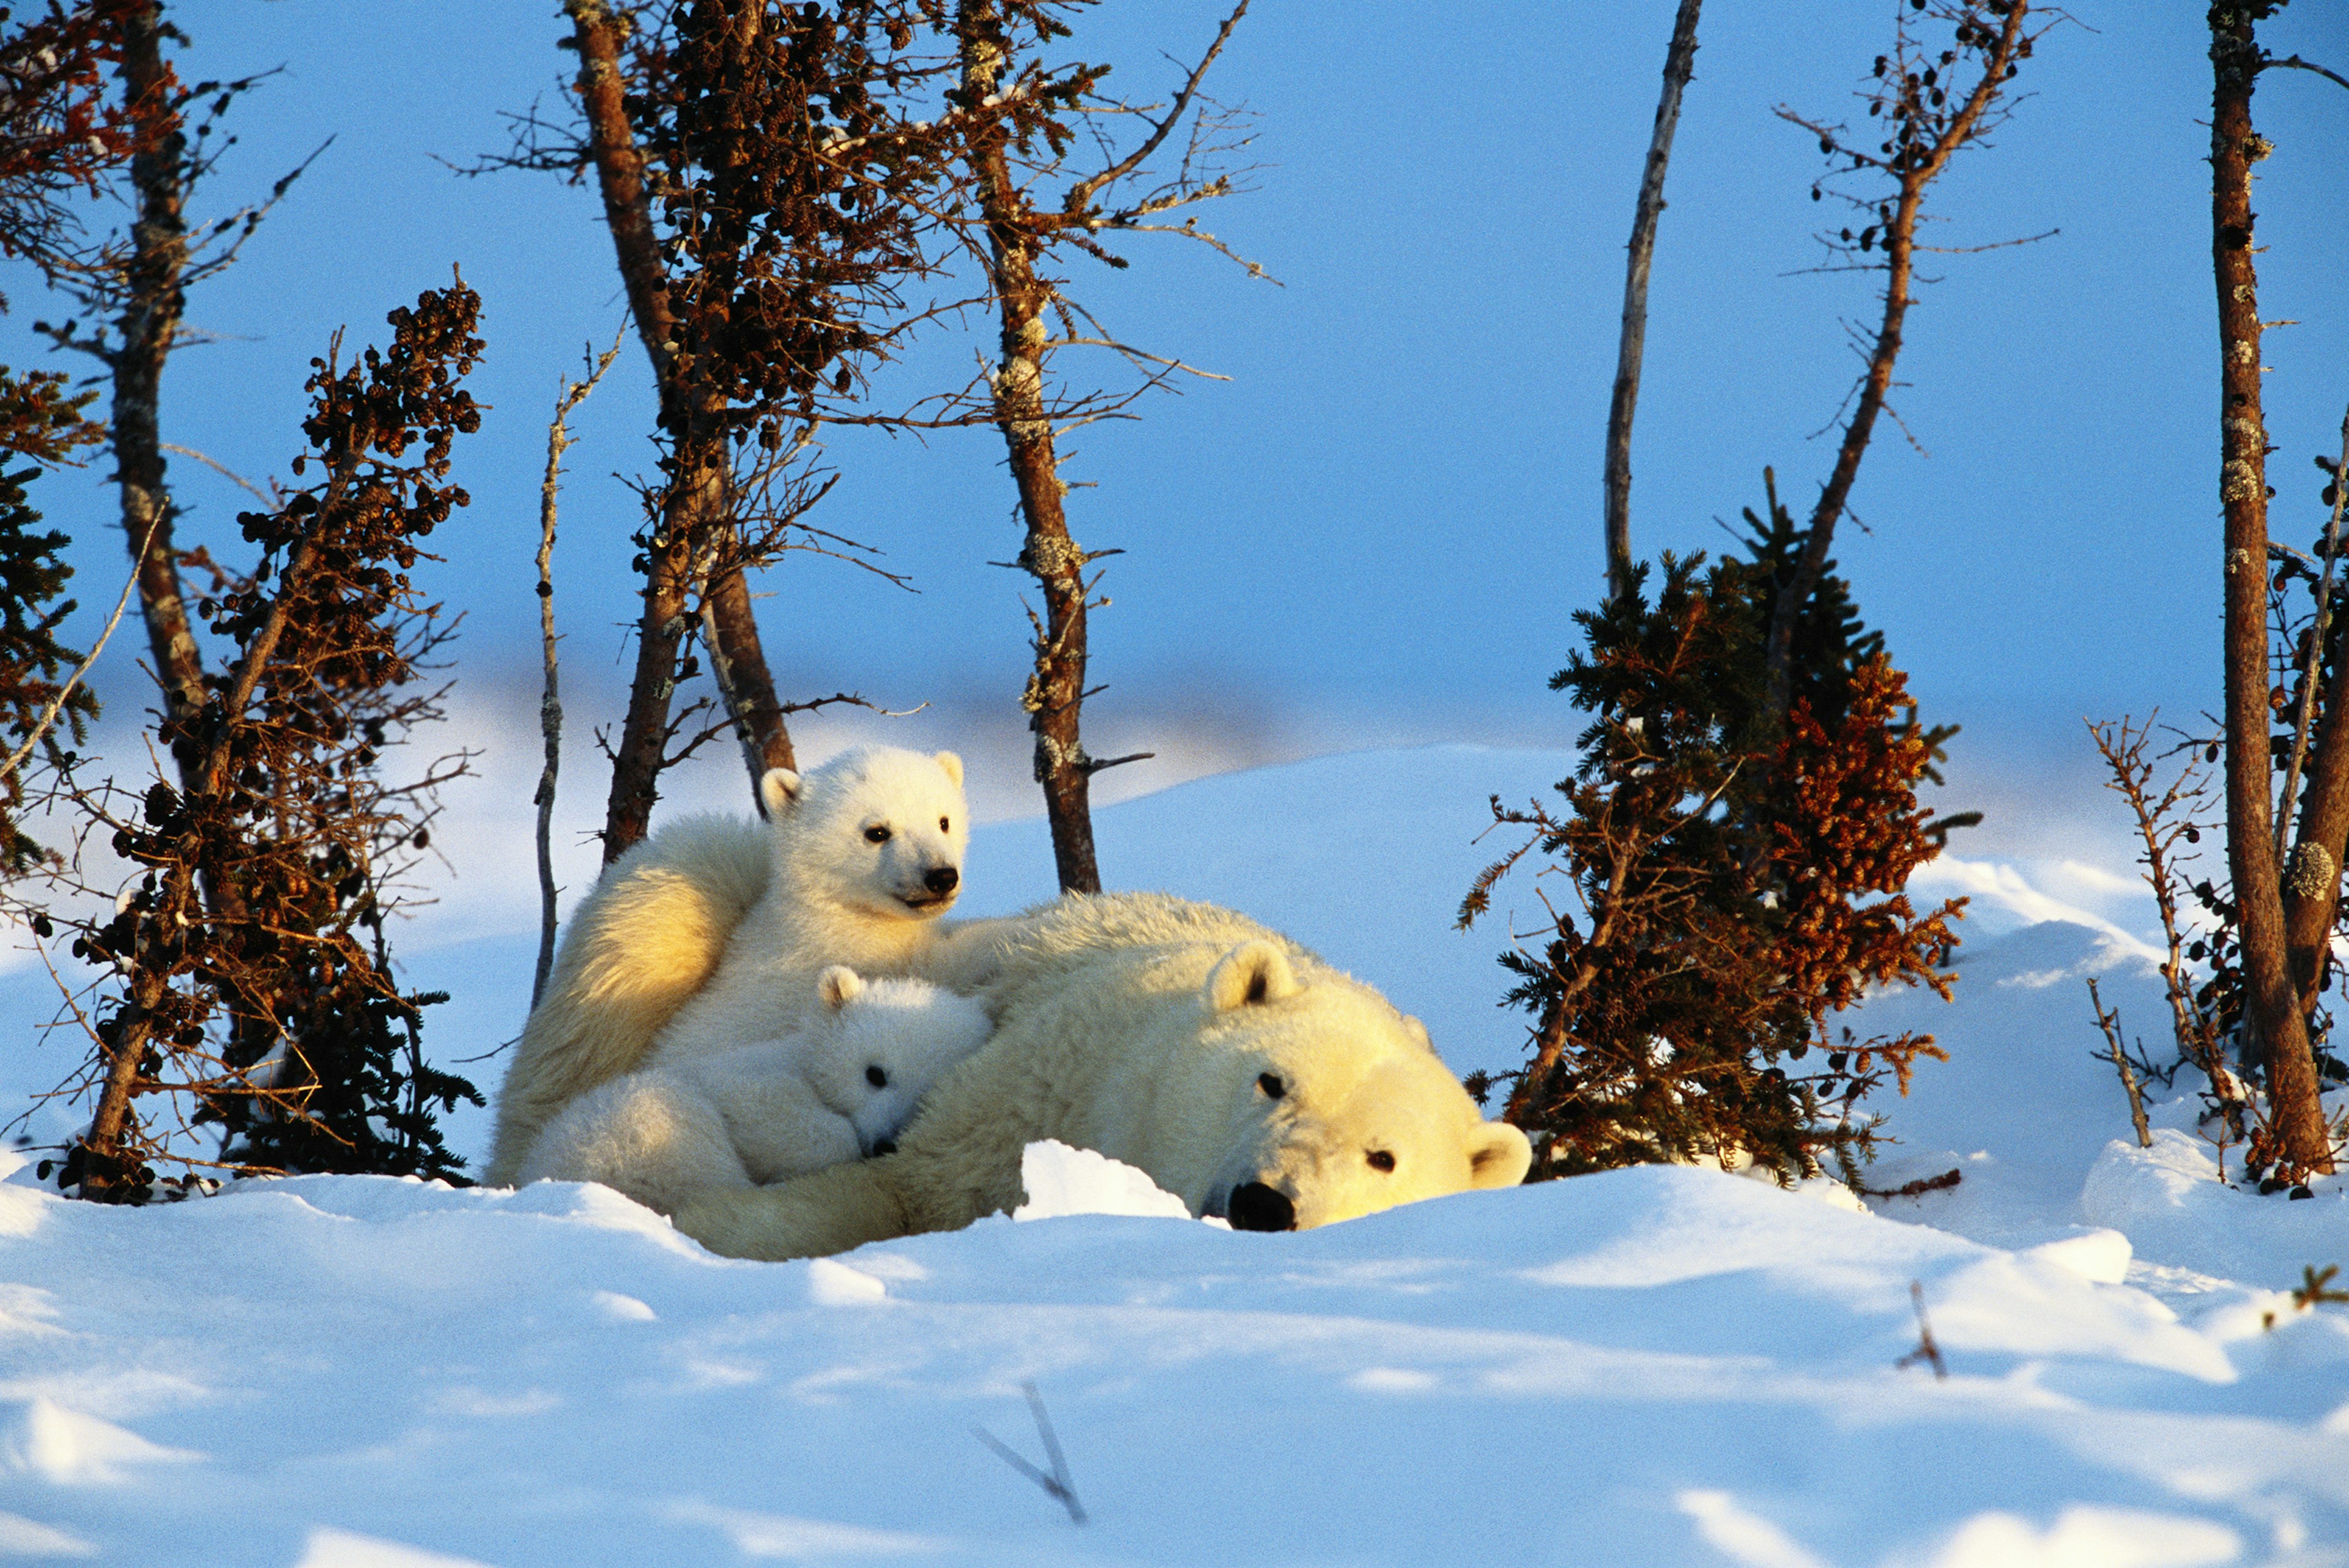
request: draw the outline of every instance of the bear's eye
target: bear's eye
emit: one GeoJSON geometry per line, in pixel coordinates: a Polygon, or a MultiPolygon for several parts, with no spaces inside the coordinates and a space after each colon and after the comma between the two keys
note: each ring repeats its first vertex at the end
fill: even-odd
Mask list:
{"type": "Polygon", "coordinates": [[[864,836],[868,842],[877,845],[888,842],[892,836],[891,829],[885,825],[874,825],[864,830],[864,836]]]}
{"type": "MultiPolygon", "coordinates": [[[[865,1080],[875,1089],[886,1088],[888,1083],[888,1075],[883,1068],[877,1065],[871,1065],[865,1070],[865,1080]]],[[[1389,1166],[1392,1164],[1389,1156],[1389,1166]]]]}
{"type": "Polygon", "coordinates": [[[1371,1168],[1384,1172],[1391,1172],[1395,1169],[1396,1161],[1393,1153],[1384,1150],[1374,1150],[1368,1153],[1367,1161],[1371,1168]]]}
{"type": "Polygon", "coordinates": [[[1278,1075],[1268,1071],[1259,1076],[1257,1086],[1269,1099],[1277,1100],[1284,1097],[1286,1090],[1285,1081],[1278,1075]]]}
{"type": "Polygon", "coordinates": [[[942,816],[938,820],[939,829],[943,833],[951,831],[948,817],[942,816]]]}

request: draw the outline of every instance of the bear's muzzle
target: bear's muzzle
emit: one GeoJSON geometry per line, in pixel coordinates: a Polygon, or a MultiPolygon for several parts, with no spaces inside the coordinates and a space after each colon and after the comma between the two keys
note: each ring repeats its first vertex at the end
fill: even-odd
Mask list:
{"type": "Polygon", "coordinates": [[[1235,1187],[1230,1196],[1226,1217],[1235,1231],[1285,1232],[1297,1228],[1294,1204],[1288,1197],[1263,1182],[1252,1181],[1235,1187]]]}

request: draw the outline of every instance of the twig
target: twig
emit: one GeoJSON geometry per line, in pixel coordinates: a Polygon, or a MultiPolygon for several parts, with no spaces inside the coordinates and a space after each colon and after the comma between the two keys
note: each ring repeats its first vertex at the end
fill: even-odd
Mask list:
{"type": "Polygon", "coordinates": [[[91,651],[71,673],[39,715],[21,746],[0,765],[0,781],[13,774],[53,726],[72,692],[98,658],[119,625],[140,577],[139,564],[144,561],[146,548],[161,521],[160,513],[151,521],[118,603],[91,651]]]}
{"type": "Polygon", "coordinates": [[[1858,1189],[1862,1195],[1882,1199],[1920,1197],[1928,1192],[1953,1189],[1962,1182],[1962,1169],[1953,1169],[1939,1175],[1912,1181],[1896,1189],[1881,1190],[1862,1186],[1858,1189]]]}
{"type": "Polygon", "coordinates": [[[2140,1089],[2123,1044],[2117,1008],[2107,1011],[2102,1005],[2096,978],[2089,977],[2086,982],[2096,1020],[2110,1047],[2107,1058],[2115,1064],[2128,1100],[2133,1125],[2139,1147],[2149,1149],[2153,1143],[2140,1089]]]}
{"type": "Polygon", "coordinates": [[[1948,1374],[1946,1364],[1931,1331],[1924,1303],[1920,1281],[1912,1280],[1911,1295],[1920,1329],[1920,1342],[1917,1348],[1902,1357],[1895,1364],[1898,1368],[1904,1369],[1921,1362],[1930,1365],[1938,1380],[1946,1380],[1948,1374]]]}
{"type": "Polygon", "coordinates": [[[1075,1494],[1065,1459],[1036,1385],[1031,1379],[1022,1384],[1051,1469],[1050,1473],[1038,1468],[984,1429],[974,1425],[971,1431],[1010,1466],[1038,1484],[1046,1493],[1063,1503],[1074,1523],[1085,1524],[1087,1516],[1075,1494]]]}
{"type": "Polygon", "coordinates": [[[1249,0],[1240,0],[1174,99],[1164,119],[1156,124],[1149,137],[1124,159],[1071,188],[1064,201],[1064,210],[1072,215],[1082,212],[1097,193],[1135,170],[1157,150],[1174,126],[1181,120],[1202,81],[1248,8],[1249,0]]]}
{"type": "Polygon", "coordinates": [[[547,463],[541,495],[541,541],[536,558],[543,668],[541,721],[544,752],[542,774],[533,798],[536,808],[535,848],[542,903],[541,940],[533,975],[533,1007],[542,997],[550,974],[556,933],[557,893],[552,867],[551,828],[560,762],[562,712],[558,690],[557,637],[553,607],[552,552],[555,542],[561,460],[571,441],[566,420],[605,375],[624,343],[627,325],[625,320],[612,346],[597,357],[585,382],[564,380],[549,430],[547,463]]]}
{"type": "Polygon", "coordinates": [[[158,442],[160,449],[190,458],[211,468],[253,495],[264,506],[275,510],[283,504],[283,497],[274,497],[251,481],[202,451],[171,442],[158,442]]]}
{"type": "Polygon", "coordinates": [[[2305,60],[2296,55],[2281,59],[2270,58],[2260,61],[2260,69],[2285,67],[2303,69],[2321,76],[2345,88],[2349,88],[2349,80],[2327,68],[2305,60]]]}

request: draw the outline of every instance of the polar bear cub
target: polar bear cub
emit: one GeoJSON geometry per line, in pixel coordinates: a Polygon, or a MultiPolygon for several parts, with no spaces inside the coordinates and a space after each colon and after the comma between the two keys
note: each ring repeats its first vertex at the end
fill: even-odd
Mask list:
{"type": "Polygon", "coordinates": [[[574,1098],[651,1064],[678,1060],[790,1035],[812,1006],[812,981],[824,965],[845,963],[865,975],[919,973],[970,991],[936,964],[944,915],[958,896],[968,830],[961,762],[956,755],[864,746],[803,773],[771,769],[759,786],[765,822],[697,816],[670,824],[615,862],[573,912],[543,998],[532,1013],[498,1097],[495,1147],[486,1179],[511,1185],[543,1127],[574,1098]]]}
{"type": "Polygon", "coordinates": [[[936,917],[957,901],[968,830],[958,759],[881,748],[855,750],[806,775],[770,769],[760,787],[771,826],[772,873],[763,895],[734,929],[714,974],[653,1038],[647,1065],[665,1066],[729,1050],[745,1042],[776,1038],[796,1030],[814,1002],[807,982],[822,966],[846,962],[864,974],[904,974],[916,969],[939,937],[936,917]]]}
{"type": "Polygon", "coordinates": [[[644,1070],[606,1083],[571,1101],[543,1130],[517,1174],[520,1183],[543,1179],[598,1181],[664,1213],[697,1194],[776,1181],[894,1148],[895,1137],[937,1078],[983,1044],[992,1026],[979,1003],[914,979],[865,980],[843,965],[823,969],[815,986],[818,1014],[792,1035],[644,1070]]]}

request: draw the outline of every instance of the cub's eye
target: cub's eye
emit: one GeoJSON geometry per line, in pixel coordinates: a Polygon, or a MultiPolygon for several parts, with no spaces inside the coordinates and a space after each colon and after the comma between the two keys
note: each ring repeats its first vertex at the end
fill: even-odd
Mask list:
{"type": "MultiPolygon", "coordinates": [[[[865,1070],[865,1079],[874,1089],[886,1088],[889,1080],[886,1071],[879,1065],[871,1065],[865,1070]]],[[[1388,1157],[1389,1167],[1392,1165],[1392,1158],[1388,1157]]]]}
{"type": "Polygon", "coordinates": [[[1395,1168],[1396,1162],[1394,1155],[1391,1152],[1383,1150],[1373,1150],[1367,1155],[1367,1161],[1371,1168],[1384,1172],[1392,1172],[1395,1168]]]}
{"type": "Polygon", "coordinates": [[[948,817],[942,816],[938,820],[939,829],[943,832],[951,831],[948,817]]]}
{"type": "Polygon", "coordinates": [[[885,825],[874,825],[864,830],[864,836],[866,841],[876,845],[887,842],[893,837],[891,829],[885,825]]]}
{"type": "Polygon", "coordinates": [[[1284,1097],[1286,1090],[1285,1081],[1277,1074],[1268,1072],[1258,1076],[1257,1086],[1269,1099],[1277,1100],[1284,1097]]]}

